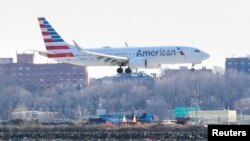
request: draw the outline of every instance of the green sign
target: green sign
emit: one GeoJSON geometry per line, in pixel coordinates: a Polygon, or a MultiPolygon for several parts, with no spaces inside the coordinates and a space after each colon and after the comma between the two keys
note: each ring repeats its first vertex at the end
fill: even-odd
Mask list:
{"type": "Polygon", "coordinates": [[[175,110],[175,117],[187,117],[189,112],[194,111],[196,111],[197,109],[197,111],[201,109],[198,107],[176,107],[175,110]]]}

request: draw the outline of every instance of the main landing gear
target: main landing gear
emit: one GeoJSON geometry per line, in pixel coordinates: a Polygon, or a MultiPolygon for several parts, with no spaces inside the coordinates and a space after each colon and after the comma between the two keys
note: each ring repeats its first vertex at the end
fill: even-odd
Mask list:
{"type": "Polygon", "coordinates": [[[117,69],[117,73],[120,73],[118,74],[123,73],[123,69],[121,67],[117,69]]]}
{"type": "MultiPolygon", "coordinates": [[[[117,70],[117,73],[123,73],[123,70],[120,66],[117,70]]],[[[126,68],[125,71],[125,73],[131,73],[132,72],[130,68],[126,68]]]]}
{"type": "Polygon", "coordinates": [[[127,73],[131,73],[132,72],[130,68],[126,68],[125,71],[127,73]]]}

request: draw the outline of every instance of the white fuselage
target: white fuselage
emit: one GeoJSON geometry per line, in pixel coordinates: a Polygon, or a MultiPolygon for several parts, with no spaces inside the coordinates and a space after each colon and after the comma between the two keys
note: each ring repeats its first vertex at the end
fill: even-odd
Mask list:
{"type": "Polygon", "coordinates": [[[131,73],[131,68],[158,68],[162,64],[178,64],[189,63],[193,65],[201,62],[209,57],[208,54],[198,49],[192,47],[182,46],[162,46],[140,47],[131,47],[103,48],[89,49],[81,48],[74,42],[75,46],[67,44],[63,39],[49,23],[44,17],[39,17],[38,19],[44,43],[47,51],[35,51],[42,55],[56,60],[60,62],[68,63],[73,64],[84,66],[120,66],[117,70],[118,73],[122,73],[123,71],[121,67],[124,66],[129,66],[125,71],[127,73],[131,73]]]}
{"type": "MultiPolygon", "coordinates": [[[[132,47],[110,48],[102,48],[88,49],[84,49],[84,50],[103,54],[128,58],[128,62],[133,59],[138,58],[143,58],[148,61],[147,62],[147,67],[145,68],[155,68],[160,67],[161,64],[186,64],[184,63],[196,64],[200,63],[204,60],[208,58],[209,56],[208,54],[198,49],[192,47],[176,46],[158,46],[156,47],[132,47]]],[[[58,58],[53,58],[60,62],[69,63],[84,66],[111,66],[108,60],[101,61],[93,55],[85,53],[84,51],[79,51],[72,47],[71,50],[74,54],[76,56],[72,57],[58,58]]],[[[130,65],[128,64],[124,64],[128,66],[130,65]]]]}

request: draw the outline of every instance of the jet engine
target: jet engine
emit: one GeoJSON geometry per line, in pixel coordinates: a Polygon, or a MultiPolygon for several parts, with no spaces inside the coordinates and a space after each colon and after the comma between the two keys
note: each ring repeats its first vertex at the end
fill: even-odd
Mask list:
{"type": "Polygon", "coordinates": [[[147,68],[147,60],[144,58],[133,58],[131,59],[130,59],[128,64],[129,68],[147,68]]]}

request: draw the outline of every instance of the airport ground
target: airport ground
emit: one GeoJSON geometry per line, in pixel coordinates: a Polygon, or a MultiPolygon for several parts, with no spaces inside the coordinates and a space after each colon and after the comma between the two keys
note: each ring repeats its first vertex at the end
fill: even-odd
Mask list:
{"type": "Polygon", "coordinates": [[[145,124],[140,126],[136,126],[118,127],[119,126],[112,127],[108,127],[105,125],[98,125],[76,124],[68,123],[54,124],[42,123],[35,121],[29,121],[17,120],[15,121],[1,123],[0,128],[0,140],[45,140],[81,140],[129,140],[127,139],[145,140],[147,139],[152,140],[207,140],[207,128],[203,126],[175,126],[165,125],[157,123],[152,124],[145,124]]]}

